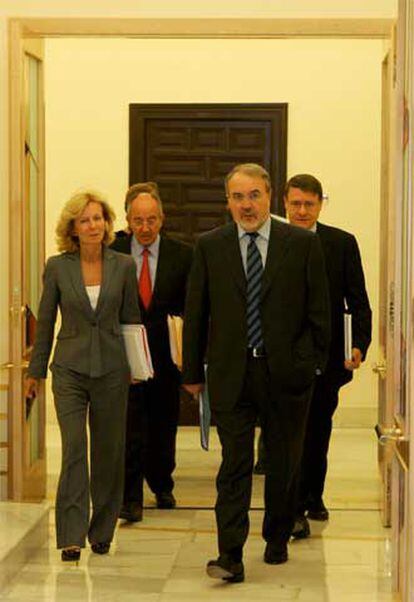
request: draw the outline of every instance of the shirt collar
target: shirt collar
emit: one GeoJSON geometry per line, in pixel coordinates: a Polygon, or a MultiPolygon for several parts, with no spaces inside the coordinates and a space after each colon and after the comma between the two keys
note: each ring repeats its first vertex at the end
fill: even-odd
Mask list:
{"type": "MultiPolygon", "coordinates": [[[[271,218],[270,215],[267,219],[257,231],[258,234],[267,241],[269,240],[270,234],[271,222],[271,218]]],[[[249,232],[248,232],[241,227],[239,223],[237,223],[238,235],[239,240],[241,240],[244,236],[248,236],[249,232]]]]}
{"type": "Polygon", "coordinates": [[[156,257],[158,256],[160,241],[160,236],[158,233],[157,237],[154,242],[146,247],[138,242],[134,235],[132,235],[131,248],[135,250],[138,255],[141,255],[144,248],[148,248],[150,252],[150,254],[156,257]]]}
{"type": "Polygon", "coordinates": [[[308,230],[314,233],[318,232],[317,231],[317,222],[315,222],[311,228],[308,228],[308,230]]]}

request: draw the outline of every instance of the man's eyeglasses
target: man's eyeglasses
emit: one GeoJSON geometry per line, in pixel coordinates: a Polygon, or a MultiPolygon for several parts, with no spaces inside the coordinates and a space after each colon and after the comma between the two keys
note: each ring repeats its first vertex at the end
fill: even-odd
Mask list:
{"type": "Polygon", "coordinates": [[[150,228],[155,226],[158,222],[160,218],[153,216],[155,217],[150,217],[146,219],[140,218],[134,218],[131,220],[133,225],[138,227],[142,227],[145,224],[150,228]]]}
{"type": "Polygon", "coordinates": [[[295,209],[299,209],[303,207],[307,210],[312,210],[319,206],[319,203],[315,201],[298,201],[294,200],[292,201],[288,201],[289,206],[295,209]]]}
{"type": "Polygon", "coordinates": [[[242,193],[236,192],[234,192],[228,195],[228,198],[236,202],[241,202],[245,200],[246,198],[250,201],[254,202],[260,200],[262,197],[262,192],[259,190],[253,190],[246,195],[242,193]]]}

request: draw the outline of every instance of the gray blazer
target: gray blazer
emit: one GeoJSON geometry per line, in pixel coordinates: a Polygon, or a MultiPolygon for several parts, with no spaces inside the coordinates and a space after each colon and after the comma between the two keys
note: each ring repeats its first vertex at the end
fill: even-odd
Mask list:
{"type": "Polygon", "coordinates": [[[35,343],[28,371],[29,376],[37,378],[45,378],[47,374],[47,367],[53,343],[54,329],[58,306],[61,312],[62,324],[57,339],[52,365],[58,365],[92,377],[99,377],[111,371],[128,368],[120,324],[140,323],[141,319],[138,301],[136,266],[133,258],[104,247],[103,262],[103,274],[100,293],[96,310],[92,309],[83,281],[79,253],[65,253],[49,258],[46,265],[44,275],[44,286],[39,308],[35,343]]]}

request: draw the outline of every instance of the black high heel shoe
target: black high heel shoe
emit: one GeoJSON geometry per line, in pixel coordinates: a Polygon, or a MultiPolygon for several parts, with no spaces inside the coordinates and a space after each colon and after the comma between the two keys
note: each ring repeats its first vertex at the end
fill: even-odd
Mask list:
{"type": "Polygon", "coordinates": [[[106,554],[110,551],[111,542],[101,542],[99,543],[95,543],[91,544],[91,548],[94,553],[102,555],[106,554]]]}
{"type": "Polygon", "coordinates": [[[63,549],[61,553],[61,557],[62,561],[79,561],[81,553],[81,552],[80,548],[66,548],[68,549],[63,549]]]}

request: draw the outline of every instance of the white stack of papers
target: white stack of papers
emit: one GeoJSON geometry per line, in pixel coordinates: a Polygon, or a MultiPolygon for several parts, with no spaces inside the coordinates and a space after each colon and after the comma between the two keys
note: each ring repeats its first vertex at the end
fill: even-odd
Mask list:
{"type": "Polygon", "coordinates": [[[182,368],[182,342],[183,320],[180,316],[172,315],[168,315],[168,325],[169,337],[170,351],[172,360],[179,370],[183,369],[182,368]]]}
{"type": "Polygon", "coordinates": [[[200,440],[202,448],[207,451],[209,448],[209,436],[211,415],[208,397],[206,389],[201,393],[199,395],[199,413],[200,435],[200,440]]]}
{"type": "Polygon", "coordinates": [[[147,338],[147,334],[144,325],[140,324],[125,324],[121,326],[127,357],[131,372],[131,378],[135,380],[144,381],[154,377],[154,373],[150,351],[147,338]]]}
{"type": "Polygon", "coordinates": [[[344,354],[346,360],[352,361],[352,315],[348,313],[344,313],[344,354]]]}
{"type": "Polygon", "coordinates": [[[207,383],[207,367],[205,364],[204,368],[205,374],[205,385],[203,391],[199,395],[198,399],[199,405],[199,414],[200,436],[201,447],[208,452],[209,446],[209,438],[211,419],[211,412],[208,392],[207,383]]]}

